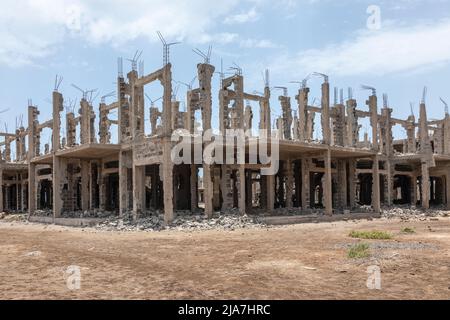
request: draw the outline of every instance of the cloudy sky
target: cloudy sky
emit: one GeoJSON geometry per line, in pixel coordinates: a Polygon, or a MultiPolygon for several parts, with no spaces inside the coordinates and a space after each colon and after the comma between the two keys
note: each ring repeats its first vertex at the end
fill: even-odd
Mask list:
{"type": "MultiPolygon", "coordinates": [[[[126,59],[132,57],[137,50],[143,50],[142,58],[145,62],[145,71],[149,72],[162,66],[162,48],[155,31],[160,30],[168,41],[182,41],[170,52],[175,81],[188,82],[195,76],[196,64],[202,60],[191,50],[195,48],[206,51],[209,45],[213,46],[212,62],[219,72],[222,59],[225,72],[234,62],[244,70],[246,92],[263,91],[262,70],[270,68],[272,86],[287,86],[292,97],[299,87],[289,81],[297,81],[314,71],[329,74],[331,85],[341,88],[353,87],[361,109],[368,93],[359,89],[361,83],[377,87],[379,95],[387,92],[395,117],[407,117],[410,112],[410,102],[414,103],[416,116],[423,86],[428,86],[429,118],[442,117],[444,109],[438,98],[450,99],[450,0],[398,0],[394,1],[356,0],[231,0],[223,1],[197,0],[59,0],[3,0],[0,15],[0,110],[10,109],[1,115],[1,127],[5,121],[10,131],[14,129],[16,116],[23,114],[26,122],[26,108],[29,97],[40,107],[42,121],[50,116],[50,99],[56,73],[65,77],[60,90],[67,99],[79,98],[81,94],[70,85],[76,84],[84,89],[98,89],[102,95],[114,90],[117,73],[117,57],[123,57],[125,72],[131,67],[126,59]],[[380,25],[374,17],[374,5],[380,8],[380,25]]],[[[320,79],[312,79],[310,85],[312,89],[311,100],[319,99],[320,79]]],[[[154,100],[161,95],[159,86],[146,87],[146,93],[154,100]]],[[[272,103],[274,116],[280,113],[275,93],[272,103]]],[[[184,99],[186,88],[180,85],[178,96],[180,100],[184,99]]],[[[219,80],[218,74],[214,81],[216,87],[219,80]]]]}

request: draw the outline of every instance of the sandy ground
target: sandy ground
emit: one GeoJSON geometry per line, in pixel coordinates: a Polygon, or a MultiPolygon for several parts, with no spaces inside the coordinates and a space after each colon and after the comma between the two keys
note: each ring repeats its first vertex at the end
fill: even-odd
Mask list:
{"type": "Polygon", "coordinates": [[[118,233],[53,226],[0,222],[0,299],[387,299],[450,299],[450,218],[439,218],[439,220],[410,222],[387,220],[309,224],[258,230],[239,230],[227,232],[207,231],[190,233],[177,231],[143,233],[118,233]],[[387,249],[370,249],[374,259],[354,260],[347,258],[346,244],[360,241],[347,237],[351,230],[385,230],[394,234],[394,239],[386,241],[371,240],[363,242],[388,245],[387,249]],[[381,269],[381,290],[369,290],[366,284],[368,276],[367,269],[369,265],[379,265],[381,269]],[[75,284],[73,276],[67,269],[71,265],[79,266],[81,274],[80,290],[70,290],[67,284],[75,284]],[[416,234],[403,234],[399,232],[405,227],[415,228],[416,234]]]}

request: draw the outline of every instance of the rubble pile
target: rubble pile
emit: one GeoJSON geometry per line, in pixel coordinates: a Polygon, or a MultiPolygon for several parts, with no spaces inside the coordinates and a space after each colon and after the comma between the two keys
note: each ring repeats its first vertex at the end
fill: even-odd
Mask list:
{"type": "Polygon", "coordinates": [[[45,217],[52,217],[53,215],[53,213],[51,209],[47,209],[49,210],[35,210],[34,214],[33,214],[34,216],[45,217]]]}
{"type": "Polygon", "coordinates": [[[389,219],[398,218],[406,220],[413,218],[421,218],[425,219],[431,217],[448,217],[448,212],[443,208],[436,208],[425,210],[420,208],[405,206],[403,207],[386,207],[381,210],[382,217],[388,218],[389,219]]]}
{"type": "Polygon", "coordinates": [[[215,214],[213,218],[209,219],[201,215],[179,215],[170,226],[166,226],[164,222],[164,215],[156,215],[144,217],[136,220],[132,219],[131,215],[127,215],[125,218],[114,217],[109,218],[97,225],[95,229],[106,231],[150,231],[173,230],[185,231],[206,230],[222,230],[231,231],[244,228],[248,229],[265,228],[267,227],[251,217],[238,215],[226,214],[215,214]]]}

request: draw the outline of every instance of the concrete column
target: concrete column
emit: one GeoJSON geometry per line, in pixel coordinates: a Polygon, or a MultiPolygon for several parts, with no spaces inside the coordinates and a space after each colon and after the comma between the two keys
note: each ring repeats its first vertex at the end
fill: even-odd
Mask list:
{"type": "Polygon", "coordinates": [[[324,198],[325,212],[326,214],[331,216],[333,214],[332,193],[332,183],[331,162],[331,153],[330,149],[328,149],[325,154],[324,160],[325,162],[325,167],[324,184],[323,188],[324,192],[324,198]]]}
{"type": "Polygon", "coordinates": [[[174,218],[173,197],[173,163],[171,159],[171,145],[170,138],[164,138],[163,145],[163,152],[162,175],[163,184],[164,200],[164,219],[166,224],[171,224],[174,218]]]}
{"type": "Polygon", "coordinates": [[[0,212],[3,212],[4,211],[3,200],[3,170],[0,170],[0,212]]]}
{"type": "Polygon", "coordinates": [[[377,100],[377,96],[372,94],[367,102],[368,107],[369,105],[370,118],[370,122],[372,129],[372,149],[378,152],[378,113],[377,100]]]}
{"type": "Polygon", "coordinates": [[[219,208],[220,206],[220,168],[215,168],[213,172],[214,172],[214,176],[213,183],[214,187],[213,194],[213,204],[214,208],[219,208]]]}
{"type": "Polygon", "coordinates": [[[414,174],[411,178],[411,203],[414,207],[416,205],[418,200],[417,185],[417,176],[415,175],[414,174]]]}
{"type": "Polygon", "coordinates": [[[25,192],[26,188],[26,184],[23,180],[23,176],[22,174],[21,189],[21,212],[25,212],[26,206],[25,192]]]}
{"type": "Polygon", "coordinates": [[[125,151],[121,151],[119,154],[119,198],[120,216],[124,216],[129,209],[130,201],[128,194],[128,169],[131,161],[131,157],[129,153],[125,151]]]}
{"type": "Polygon", "coordinates": [[[310,89],[305,87],[299,90],[299,93],[296,97],[298,104],[298,114],[299,112],[298,119],[298,137],[301,142],[303,142],[308,139],[307,138],[306,130],[306,126],[308,115],[307,109],[308,101],[308,96],[310,89]]]}
{"type": "Polygon", "coordinates": [[[445,177],[446,183],[446,206],[447,210],[450,210],[450,173],[447,173],[445,177]]]}
{"type": "Polygon", "coordinates": [[[349,194],[350,192],[349,201],[349,205],[352,210],[355,207],[356,203],[356,177],[355,179],[356,173],[356,159],[350,159],[349,162],[349,172],[348,177],[349,177],[348,181],[349,185],[349,194]]]}
{"type": "Polygon", "coordinates": [[[387,176],[386,174],[387,193],[387,196],[386,201],[388,206],[391,206],[393,203],[393,183],[394,177],[391,163],[390,162],[389,157],[388,160],[384,163],[386,163],[387,176]]]}
{"type": "Polygon", "coordinates": [[[213,213],[213,184],[212,179],[211,166],[209,165],[204,164],[203,167],[203,179],[204,193],[205,211],[205,215],[210,218],[212,217],[213,213]]]}
{"type": "MultiPolygon", "coordinates": [[[[36,183],[36,165],[32,163],[29,163],[28,170],[28,212],[29,216],[35,215],[34,214],[34,213],[36,209],[36,188],[37,190],[36,183]]],[[[0,206],[3,206],[3,202],[2,198],[3,196],[3,192],[0,192],[0,206]]],[[[0,177],[2,177],[2,173],[0,171],[0,177]]],[[[29,153],[31,153],[31,150],[29,150],[29,153]]]]}
{"type": "Polygon", "coordinates": [[[226,165],[222,165],[221,189],[223,203],[222,201],[222,211],[224,211],[232,209],[233,205],[233,196],[231,182],[231,172],[230,168],[226,165]]]}
{"type": "Polygon", "coordinates": [[[347,172],[346,161],[344,160],[338,160],[338,164],[337,169],[338,170],[337,175],[338,187],[337,191],[338,195],[338,204],[341,209],[343,209],[347,207],[347,172]]]}
{"type": "Polygon", "coordinates": [[[380,184],[379,163],[379,159],[376,155],[373,159],[373,174],[372,195],[372,206],[375,213],[380,213],[380,184]]]}
{"type": "Polygon", "coordinates": [[[60,149],[60,128],[61,124],[60,117],[60,112],[63,111],[63,96],[59,92],[53,91],[53,110],[52,115],[53,115],[52,138],[53,166],[52,170],[53,188],[53,214],[54,218],[60,217],[62,213],[63,201],[61,197],[63,176],[64,175],[63,160],[54,154],[60,149]]]}
{"type": "Polygon", "coordinates": [[[424,161],[422,164],[422,193],[421,197],[422,201],[422,208],[425,209],[429,209],[430,205],[429,206],[430,198],[430,180],[428,164],[424,161]]]}
{"type": "Polygon", "coordinates": [[[267,208],[268,212],[273,212],[275,204],[275,176],[273,175],[268,175],[267,177],[266,175],[267,187],[267,208]]]}
{"type": "Polygon", "coordinates": [[[246,188],[245,181],[246,183],[245,169],[245,165],[240,165],[238,174],[239,182],[238,190],[239,192],[239,202],[238,200],[240,214],[244,215],[246,212],[246,188]]]}
{"type": "Polygon", "coordinates": [[[16,212],[19,212],[20,210],[21,205],[20,194],[19,186],[20,186],[19,174],[16,174],[16,212]]]}
{"type": "Polygon", "coordinates": [[[285,163],[287,164],[286,169],[287,178],[286,193],[286,207],[290,210],[293,206],[293,201],[292,201],[294,185],[294,175],[293,177],[294,172],[293,167],[293,163],[291,159],[290,159],[285,163]]]}
{"type": "Polygon", "coordinates": [[[11,187],[10,185],[6,185],[5,188],[5,204],[4,209],[7,211],[11,211],[11,203],[10,201],[11,197],[10,195],[11,191],[11,187]]]}
{"type": "Polygon", "coordinates": [[[326,80],[322,85],[322,110],[321,115],[322,135],[323,143],[328,145],[331,144],[330,118],[330,104],[329,100],[330,100],[329,84],[326,80]]]}
{"type": "Polygon", "coordinates": [[[142,216],[145,208],[145,166],[133,166],[133,218],[136,219],[142,216]]]}
{"type": "Polygon", "coordinates": [[[63,167],[62,159],[54,155],[53,158],[52,176],[53,190],[52,195],[53,193],[53,217],[57,218],[61,217],[63,205],[63,201],[61,197],[62,189],[62,180],[64,172],[63,167]]]}
{"type": "Polygon", "coordinates": [[[309,202],[310,196],[309,198],[310,186],[310,177],[309,164],[307,159],[302,159],[301,164],[301,170],[302,178],[301,176],[302,184],[301,195],[302,209],[306,211],[309,207],[309,202]]]}
{"type": "Polygon", "coordinates": [[[88,164],[89,187],[89,210],[93,210],[94,208],[94,191],[95,193],[94,183],[96,183],[96,181],[94,181],[92,173],[92,161],[89,161],[88,164]]]}
{"type": "Polygon", "coordinates": [[[83,212],[89,210],[89,204],[90,196],[89,192],[90,190],[91,189],[89,185],[90,179],[89,161],[83,160],[80,161],[81,171],[81,207],[83,212]]]}
{"type": "Polygon", "coordinates": [[[99,186],[99,209],[103,211],[107,210],[106,209],[106,190],[105,177],[103,174],[103,161],[98,162],[98,171],[97,182],[99,186]]]}
{"type": "Polygon", "coordinates": [[[198,209],[198,170],[196,165],[192,163],[190,167],[191,171],[190,185],[191,187],[191,211],[193,212],[198,209]]]}

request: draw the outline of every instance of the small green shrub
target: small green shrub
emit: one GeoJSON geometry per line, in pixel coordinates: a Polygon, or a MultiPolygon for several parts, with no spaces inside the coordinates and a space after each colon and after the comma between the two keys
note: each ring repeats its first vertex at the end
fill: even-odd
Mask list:
{"type": "Polygon", "coordinates": [[[412,228],[407,227],[403,228],[401,232],[407,234],[412,234],[416,233],[415,229],[413,228],[412,228]]]}
{"type": "Polygon", "coordinates": [[[378,231],[353,231],[348,235],[353,238],[364,239],[366,239],[387,240],[392,239],[392,235],[386,232],[378,231]]]}
{"type": "Polygon", "coordinates": [[[365,243],[361,243],[351,246],[348,252],[348,257],[352,259],[356,259],[369,257],[369,245],[365,243]]]}

